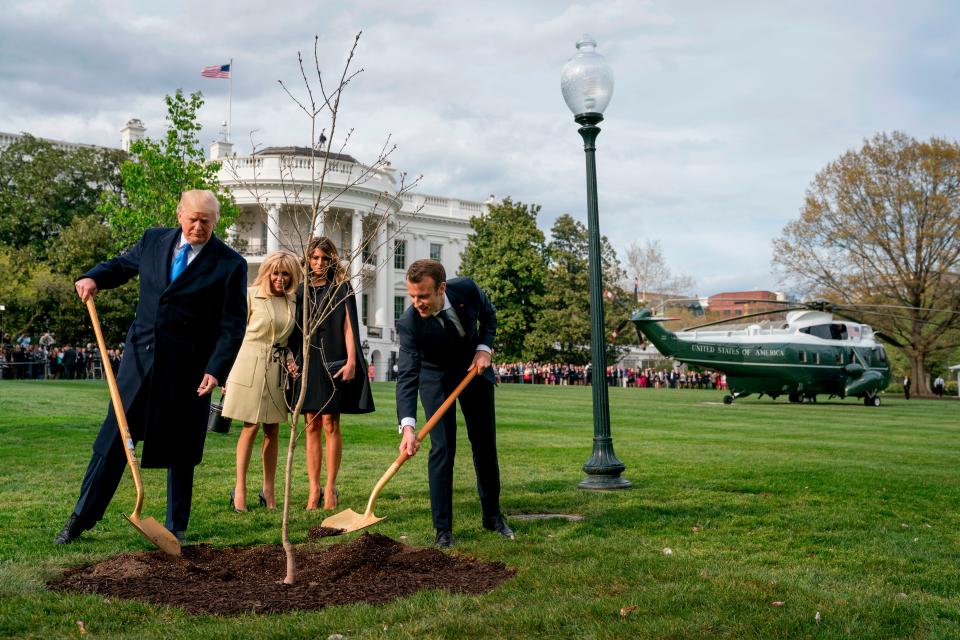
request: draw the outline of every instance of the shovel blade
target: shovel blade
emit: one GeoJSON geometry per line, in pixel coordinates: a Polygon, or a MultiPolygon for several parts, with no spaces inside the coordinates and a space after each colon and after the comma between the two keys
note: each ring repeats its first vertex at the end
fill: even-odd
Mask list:
{"type": "Polygon", "coordinates": [[[170,555],[177,556],[181,556],[181,546],[178,540],[172,533],[153,518],[149,517],[141,519],[133,516],[125,516],[132,525],[153,544],[166,553],[170,555]]]}
{"type": "Polygon", "coordinates": [[[373,513],[367,514],[359,514],[350,509],[345,510],[324,519],[321,525],[329,528],[340,529],[345,533],[365,528],[377,523],[385,518],[375,516],[373,513]]]}

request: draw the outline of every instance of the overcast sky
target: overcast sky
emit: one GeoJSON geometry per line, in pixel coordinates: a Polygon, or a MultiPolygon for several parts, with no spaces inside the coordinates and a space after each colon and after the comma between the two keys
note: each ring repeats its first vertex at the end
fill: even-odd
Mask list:
{"type": "Polygon", "coordinates": [[[320,36],[321,67],[328,77],[338,75],[354,35],[363,30],[355,65],[364,69],[344,97],[340,125],[355,130],[346,153],[371,162],[389,134],[398,147],[392,162],[401,171],[424,175],[420,192],[483,201],[491,194],[542,205],[539,223],[546,233],[557,216],[566,212],[585,222],[585,173],[581,139],[559,90],[559,72],[583,32],[591,33],[614,71],[615,90],[601,127],[597,156],[601,230],[621,254],[629,241],[659,240],[675,271],[693,276],[701,296],[729,290],[780,288],[771,270],[771,240],[799,213],[806,187],[825,165],[878,132],[900,130],[917,138],[960,138],[960,3],[947,1],[618,1],[579,3],[546,0],[285,2],[89,2],[0,0],[0,130],[63,140],[119,146],[119,130],[131,116],[142,119],[153,137],[163,134],[164,96],[179,88],[205,93],[203,144],[213,141],[227,113],[229,81],[201,78],[201,67],[234,61],[232,134],[239,153],[250,151],[249,131],[261,145],[306,145],[310,124],[277,85],[280,79],[299,90],[298,49],[312,57],[314,35],[320,36]]]}

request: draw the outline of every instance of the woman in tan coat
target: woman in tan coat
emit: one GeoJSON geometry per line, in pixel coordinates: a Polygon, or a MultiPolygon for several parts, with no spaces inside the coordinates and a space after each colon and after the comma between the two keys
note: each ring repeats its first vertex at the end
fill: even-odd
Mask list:
{"type": "MultiPolygon", "coordinates": [[[[227,380],[223,415],[244,422],[244,427],[239,437],[236,452],[236,484],[231,493],[231,504],[236,512],[246,511],[246,476],[259,423],[263,424],[264,437],[262,446],[263,482],[259,495],[260,505],[273,509],[276,505],[274,487],[277,463],[279,423],[287,418],[287,407],[284,392],[284,369],[287,365],[286,343],[295,326],[295,293],[299,285],[300,266],[297,258],[290,252],[278,251],[270,254],[264,259],[254,283],[247,291],[248,317],[243,343],[227,380]]],[[[294,360],[289,356],[290,367],[294,360]]]]}

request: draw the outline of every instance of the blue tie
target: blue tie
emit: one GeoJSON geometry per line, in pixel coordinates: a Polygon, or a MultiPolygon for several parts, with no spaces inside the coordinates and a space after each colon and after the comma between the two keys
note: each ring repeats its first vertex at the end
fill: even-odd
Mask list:
{"type": "Polygon", "coordinates": [[[186,269],[188,262],[188,256],[191,245],[187,243],[180,249],[174,260],[171,271],[171,283],[186,269]]]}

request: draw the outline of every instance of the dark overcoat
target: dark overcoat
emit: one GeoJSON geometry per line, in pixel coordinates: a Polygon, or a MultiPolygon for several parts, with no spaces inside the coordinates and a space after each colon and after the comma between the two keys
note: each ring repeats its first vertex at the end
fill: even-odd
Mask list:
{"type": "MultiPolygon", "coordinates": [[[[312,291],[307,299],[313,300],[311,314],[313,318],[324,318],[312,333],[306,392],[302,412],[325,414],[360,414],[373,412],[375,408],[365,359],[360,340],[359,324],[355,294],[348,280],[338,285],[328,285],[319,299],[311,286],[302,284],[296,295],[296,325],[287,343],[296,360],[297,365],[302,369],[302,359],[303,333],[301,329],[305,291],[312,291]],[[347,360],[347,348],[343,338],[347,317],[349,317],[353,336],[356,367],[354,377],[351,381],[333,380],[327,364],[347,360]]],[[[299,398],[302,375],[291,385],[290,406],[294,406],[299,398]]],[[[333,282],[332,271],[328,282],[333,282]]]]}
{"type": "MultiPolygon", "coordinates": [[[[146,407],[129,425],[134,439],[143,441],[142,467],[153,468],[198,464],[202,458],[211,395],[198,396],[197,391],[205,373],[212,374],[221,385],[225,382],[242,342],[246,320],[247,265],[244,259],[214,235],[175,282],[170,283],[170,269],[174,248],[181,236],[181,228],[167,229],[148,229],[135,246],[118,257],[98,265],[85,274],[96,282],[98,290],[114,288],[139,275],[140,294],[134,321],[127,334],[122,362],[116,375],[121,398],[126,412],[140,394],[139,407],[146,407]]],[[[119,434],[112,404],[94,445],[94,451],[105,456],[119,434]]]]}
{"type": "MultiPolygon", "coordinates": [[[[435,320],[423,318],[411,304],[397,322],[400,345],[396,394],[398,420],[407,417],[417,417],[417,392],[423,390],[429,393],[441,393],[441,389],[450,389],[462,380],[476,352],[476,345],[483,344],[493,348],[497,326],[496,311],[488,297],[472,279],[460,277],[447,280],[445,293],[466,334],[456,349],[450,349],[446,342],[430,340],[430,332],[435,328],[426,324],[435,320]]],[[[491,366],[482,374],[491,384],[495,384],[495,375],[491,366]]]]}

